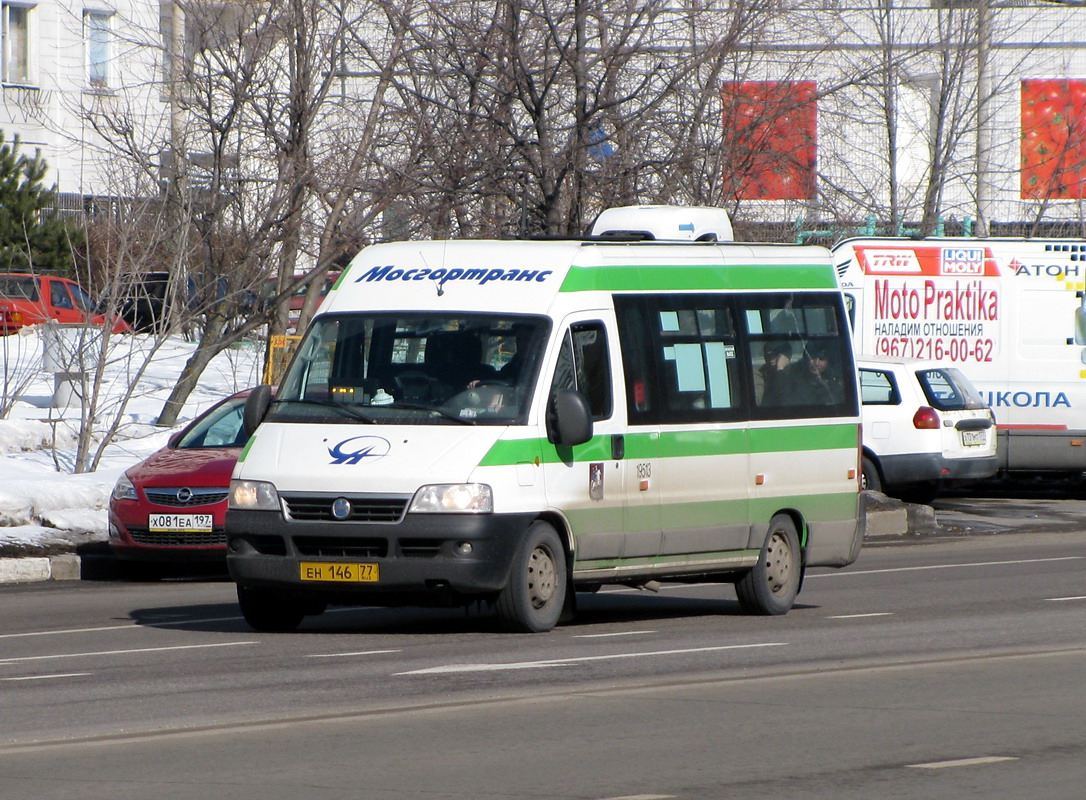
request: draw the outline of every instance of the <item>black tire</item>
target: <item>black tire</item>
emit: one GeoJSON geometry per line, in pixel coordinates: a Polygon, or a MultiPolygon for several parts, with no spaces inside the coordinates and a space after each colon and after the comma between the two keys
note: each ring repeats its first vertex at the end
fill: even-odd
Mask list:
{"type": "Polygon", "coordinates": [[[866,490],[881,492],[883,491],[882,481],[875,463],[865,455],[862,459],[862,478],[861,489],[866,490]]]}
{"type": "Polygon", "coordinates": [[[496,608],[505,629],[514,632],[543,632],[551,630],[559,621],[567,595],[566,556],[560,539],[554,528],[546,522],[538,521],[530,526],[514,557],[508,582],[497,598],[496,608]]]}
{"type": "Polygon", "coordinates": [[[756,565],[736,583],[736,593],[740,604],[746,613],[760,616],[785,614],[792,608],[802,579],[802,556],[795,524],[788,515],[778,514],[772,518],[767,535],[756,565]]]}
{"type": "Polygon", "coordinates": [[[244,619],[255,631],[280,633],[295,631],[305,615],[302,604],[288,594],[264,588],[245,587],[238,585],[237,590],[238,599],[244,619]]]}

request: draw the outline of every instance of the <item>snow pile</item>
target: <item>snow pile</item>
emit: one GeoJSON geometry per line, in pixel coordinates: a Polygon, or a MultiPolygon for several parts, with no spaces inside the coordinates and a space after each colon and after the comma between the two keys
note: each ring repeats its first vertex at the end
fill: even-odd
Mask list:
{"type": "Polygon", "coordinates": [[[108,539],[107,511],[110,494],[119,474],[164,445],[169,435],[223,397],[260,382],[263,347],[249,342],[220,354],[205,371],[196,390],[190,395],[175,429],[157,428],[154,423],[195,345],[176,336],[154,352],[150,336],[128,335],[111,339],[109,364],[103,383],[106,395],[99,403],[103,420],[118,415],[120,398],[134,381],[135,388],[121,415],[122,425],[94,473],[71,474],[75,464],[79,408],[54,408],[55,374],[43,370],[39,325],[12,336],[0,338],[0,353],[4,360],[0,375],[0,399],[14,398],[7,419],[0,419],[0,556],[20,555],[108,539]],[[147,369],[137,378],[138,370],[149,361],[147,369]]]}

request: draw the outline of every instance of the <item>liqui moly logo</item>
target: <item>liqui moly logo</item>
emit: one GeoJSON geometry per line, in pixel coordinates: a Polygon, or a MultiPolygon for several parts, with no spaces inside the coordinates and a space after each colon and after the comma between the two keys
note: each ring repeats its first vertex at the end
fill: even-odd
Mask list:
{"type": "Polygon", "coordinates": [[[985,252],[983,248],[972,248],[959,247],[955,248],[941,248],[940,274],[950,276],[981,276],[985,274],[985,252]]]}

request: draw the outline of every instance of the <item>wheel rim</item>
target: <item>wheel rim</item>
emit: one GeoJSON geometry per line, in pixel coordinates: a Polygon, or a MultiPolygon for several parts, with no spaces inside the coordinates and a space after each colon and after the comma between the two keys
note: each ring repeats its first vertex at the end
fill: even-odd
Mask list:
{"type": "Polygon", "coordinates": [[[529,559],[527,576],[528,580],[528,594],[532,607],[536,609],[543,608],[554,599],[556,590],[556,575],[555,562],[549,551],[542,547],[536,547],[532,552],[529,559]]]}
{"type": "Polygon", "coordinates": [[[793,554],[787,536],[779,531],[775,531],[767,545],[766,556],[765,573],[770,591],[775,595],[785,593],[791,580],[793,569],[793,554]]]}

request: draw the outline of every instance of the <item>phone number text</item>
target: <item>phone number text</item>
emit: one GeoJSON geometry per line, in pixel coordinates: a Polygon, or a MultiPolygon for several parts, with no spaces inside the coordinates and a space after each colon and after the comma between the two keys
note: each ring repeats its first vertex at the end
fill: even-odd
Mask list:
{"type": "Polygon", "coordinates": [[[875,341],[875,354],[899,358],[915,358],[939,360],[948,360],[954,362],[990,362],[994,360],[995,352],[995,342],[991,339],[975,339],[953,338],[948,340],[911,337],[877,337],[875,341]]]}

